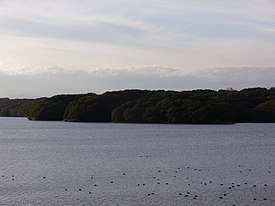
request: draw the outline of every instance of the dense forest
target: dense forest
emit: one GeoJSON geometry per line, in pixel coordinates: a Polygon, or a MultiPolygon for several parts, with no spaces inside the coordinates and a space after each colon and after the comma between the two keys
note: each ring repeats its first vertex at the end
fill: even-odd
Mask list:
{"type": "Polygon", "coordinates": [[[19,99],[11,100],[7,98],[0,99],[0,116],[24,116],[31,120],[46,120],[84,122],[109,122],[132,123],[169,123],[192,124],[225,124],[245,122],[275,122],[275,88],[265,89],[267,88],[250,88],[239,91],[233,90],[222,90],[216,91],[212,90],[174,91],[166,91],[160,90],[156,91],[142,90],[129,90],[109,92],[99,95],[93,93],[72,95],[57,95],[50,98],[28,99],[19,99]]]}
{"type": "Polygon", "coordinates": [[[14,99],[4,98],[0,98],[0,116],[9,117],[27,117],[32,107],[36,104],[45,100],[47,98],[31,99],[14,99]]]}

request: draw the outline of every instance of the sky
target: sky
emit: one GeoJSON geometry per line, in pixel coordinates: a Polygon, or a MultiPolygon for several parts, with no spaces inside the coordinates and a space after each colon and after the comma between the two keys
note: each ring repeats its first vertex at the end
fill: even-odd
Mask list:
{"type": "Polygon", "coordinates": [[[0,97],[21,98],[30,98],[53,95],[63,93],[85,93],[89,92],[102,93],[107,91],[136,88],[141,89],[161,89],[184,90],[204,88],[209,89],[224,89],[228,88],[241,89],[249,87],[275,87],[275,0],[144,0],[0,0],[0,97]]]}

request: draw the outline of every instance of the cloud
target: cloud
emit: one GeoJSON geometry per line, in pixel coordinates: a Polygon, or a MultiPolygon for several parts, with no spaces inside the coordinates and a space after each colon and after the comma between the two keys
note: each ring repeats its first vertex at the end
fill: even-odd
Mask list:
{"type": "Polygon", "coordinates": [[[275,67],[257,67],[243,66],[245,67],[227,68],[217,68],[206,71],[198,72],[187,74],[181,74],[179,70],[171,68],[153,67],[122,69],[111,69],[97,70],[92,72],[80,71],[71,71],[56,67],[47,68],[43,72],[30,75],[18,74],[13,75],[0,73],[0,97],[32,97],[51,96],[56,94],[79,93],[86,93],[91,92],[102,93],[106,91],[129,89],[152,89],[156,90],[160,89],[173,90],[184,90],[204,88],[216,89],[224,89],[228,88],[241,89],[249,87],[274,87],[275,77],[275,67]]]}
{"type": "Polygon", "coordinates": [[[142,22],[134,21],[129,20],[124,18],[98,17],[90,17],[90,18],[73,22],[68,23],[60,24],[53,22],[39,22],[35,20],[31,20],[11,18],[0,20],[0,25],[2,26],[2,30],[4,29],[13,31],[18,35],[28,36],[30,37],[49,38],[65,40],[72,40],[94,42],[101,42],[118,44],[128,40],[130,36],[139,36],[144,33],[152,31],[158,29],[149,26],[142,22]]]}
{"type": "Polygon", "coordinates": [[[50,0],[46,1],[28,0],[0,0],[0,77],[1,95],[12,96],[48,96],[58,93],[77,92],[103,92],[107,90],[130,88],[169,89],[218,88],[230,87],[239,88],[247,86],[270,85],[273,67],[275,63],[275,40],[274,36],[275,26],[275,5],[273,0],[252,0],[248,1],[230,0],[180,0],[80,0],[50,0]],[[266,76],[259,68],[264,68],[264,72],[270,75],[266,76]],[[239,65],[254,65],[249,67],[243,67],[239,65]]]}
{"type": "Polygon", "coordinates": [[[82,1],[81,3],[73,1],[58,1],[40,2],[28,0],[23,3],[21,1],[11,0],[10,2],[5,4],[0,7],[0,20],[1,30],[8,32],[9,31],[16,35],[23,35],[33,37],[64,39],[71,39],[83,41],[110,42],[108,41],[113,40],[115,44],[118,38],[121,39],[129,35],[138,35],[143,32],[148,32],[159,31],[158,27],[141,20],[132,18],[113,12],[102,12],[104,13],[93,12],[96,7],[101,11],[101,7],[111,7],[115,8],[121,3],[116,3],[106,2],[104,3],[96,1],[82,1]],[[87,8],[92,8],[88,12],[87,8]]]}
{"type": "MultiPolygon", "coordinates": [[[[139,0],[128,1],[122,0],[82,0],[81,3],[73,0],[65,0],[39,2],[32,0],[27,0],[23,2],[18,0],[10,0],[0,4],[0,22],[1,28],[22,34],[34,36],[35,35],[43,37],[56,38],[74,39],[86,41],[107,41],[112,39],[115,41],[122,35],[121,39],[129,35],[139,35],[145,33],[152,33],[156,34],[160,31],[165,32],[177,32],[204,36],[205,34],[218,35],[222,33],[223,35],[235,33],[239,34],[243,29],[242,27],[234,27],[234,25],[239,24],[263,25],[274,28],[275,8],[274,2],[267,0],[252,0],[248,2],[244,1],[230,0],[225,1],[213,0],[182,1],[172,0],[149,0],[151,1],[139,0]]],[[[244,30],[243,33],[249,35],[248,31],[244,30]]]]}
{"type": "Polygon", "coordinates": [[[233,67],[209,69],[208,71],[204,71],[200,73],[199,77],[204,83],[204,87],[217,88],[229,88],[240,89],[250,87],[275,87],[275,67],[267,67],[243,66],[241,67],[233,67]]]}

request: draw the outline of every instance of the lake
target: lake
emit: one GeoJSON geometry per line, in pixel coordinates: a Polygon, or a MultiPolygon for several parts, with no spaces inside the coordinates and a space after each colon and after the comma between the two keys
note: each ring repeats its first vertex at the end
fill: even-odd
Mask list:
{"type": "Polygon", "coordinates": [[[0,205],[122,205],[151,206],[169,205],[203,206],[264,205],[268,206],[275,205],[275,124],[245,124],[223,125],[187,125],[86,123],[49,122],[29,121],[24,118],[0,118],[0,205]]]}

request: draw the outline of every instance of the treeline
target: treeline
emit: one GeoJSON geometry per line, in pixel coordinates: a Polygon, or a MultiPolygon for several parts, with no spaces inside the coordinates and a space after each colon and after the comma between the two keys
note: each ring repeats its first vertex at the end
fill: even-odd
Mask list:
{"type": "Polygon", "coordinates": [[[48,120],[84,122],[110,122],[133,123],[169,123],[192,124],[212,124],[248,122],[275,122],[275,88],[265,89],[267,88],[251,88],[239,91],[231,90],[221,90],[217,91],[211,90],[204,90],[184,91],[180,92],[174,91],[169,91],[129,90],[109,92],[99,95],[93,93],[74,95],[59,95],[49,98],[45,98],[33,100],[18,100],[0,99],[0,116],[26,116],[31,120],[48,120]],[[2,108],[2,102],[6,102],[5,106],[2,108]]]}
{"type": "Polygon", "coordinates": [[[27,117],[32,107],[36,104],[44,100],[43,98],[35,99],[14,99],[4,98],[0,98],[0,116],[5,117],[27,117]]]}

